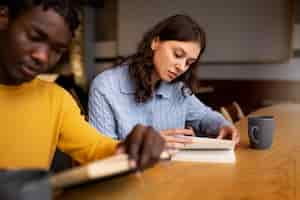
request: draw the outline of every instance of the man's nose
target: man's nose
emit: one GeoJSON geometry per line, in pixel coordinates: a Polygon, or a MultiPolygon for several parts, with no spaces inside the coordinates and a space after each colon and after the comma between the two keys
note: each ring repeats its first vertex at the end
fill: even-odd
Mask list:
{"type": "Polygon", "coordinates": [[[47,47],[40,47],[36,49],[35,49],[32,54],[32,58],[36,61],[38,65],[48,65],[49,61],[49,48],[47,47]]]}

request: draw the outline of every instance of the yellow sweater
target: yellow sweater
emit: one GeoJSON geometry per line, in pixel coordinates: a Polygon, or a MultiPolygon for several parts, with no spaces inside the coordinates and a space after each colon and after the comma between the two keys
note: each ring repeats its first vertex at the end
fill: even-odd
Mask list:
{"type": "Polygon", "coordinates": [[[56,146],[81,163],[83,163],[110,155],[114,152],[117,142],[99,133],[87,123],[81,115],[79,109],[71,96],[66,91],[55,84],[36,79],[32,81],[18,86],[12,86],[0,85],[0,121],[1,125],[0,142],[0,168],[37,168],[48,169],[52,160],[56,146]]]}

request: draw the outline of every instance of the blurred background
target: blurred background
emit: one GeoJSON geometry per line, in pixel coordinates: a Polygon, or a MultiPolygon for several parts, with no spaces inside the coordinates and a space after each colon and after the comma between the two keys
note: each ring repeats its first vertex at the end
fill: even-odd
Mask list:
{"type": "MultiPolygon", "coordinates": [[[[199,67],[199,76],[203,84],[203,89],[197,95],[203,102],[218,110],[222,106],[227,105],[234,101],[238,102],[243,111],[247,114],[258,108],[278,103],[300,101],[300,61],[300,2],[295,0],[229,0],[225,1],[211,0],[198,1],[194,0],[175,0],[171,2],[164,0],[105,0],[101,1],[82,1],[82,25],[70,49],[70,61],[60,66],[68,66],[75,79],[75,83],[87,94],[89,85],[95,76],[111,66],[121,58],[130,55],[135,49],[145,30],[160,20],[168,16],[179,13],[187,14],[194,18],[206,31],[208,36],[207,50],[202,59],[202,63],[199,67]]],[[[56,73],[62,74],[60,70],[65,67],[58,67],[56,73]]],[[[84,101],[83,109],[86,109],[84,101]]]]}

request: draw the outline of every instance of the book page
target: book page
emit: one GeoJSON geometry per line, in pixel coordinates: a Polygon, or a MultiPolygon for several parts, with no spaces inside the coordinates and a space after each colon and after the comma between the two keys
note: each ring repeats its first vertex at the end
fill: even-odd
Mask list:
{"type": "Polygon", "coordinates": [[[181,137],[187,137],[192,138],[193,142],[194,143],[188,144],[187,144],[183,147],[181,147],[179,151],[172,157],[172,160],[176,161],[197,162],[220,163],[234,163],[235,161],[235,155],[234,151],[235,143],[231,140],[220,139],[210,138],[199,137],[183,136],[178,136],[181,137]]]}
{"type": "Polygon", "coordinates": [[[173,162],[174,161],[177,161],[194,162],[217,163],[235,163],[236,159],[235,158],[235,154],[233,150],[182,150],[178,152],[172,157],[173,162]]]}
{"type": "Polygon", "coordinates": [[[222,149],[226,150],[225,149],[229,150],[234,149],[235,144],[234,143],[232,140],[219,139],[211,138],[198,137],[184,136],[179,136],[181,137],[185,137],[192,138],[193,142],[194,143],[188,144],[187,144],[183,147],[179,149],[213,149],[218,150],[222,149]]]}

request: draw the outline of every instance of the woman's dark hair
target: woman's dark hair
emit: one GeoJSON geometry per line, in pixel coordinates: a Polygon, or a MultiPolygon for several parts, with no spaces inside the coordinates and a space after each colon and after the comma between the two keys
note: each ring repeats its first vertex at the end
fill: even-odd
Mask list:
{"type": "Polygon", "coordinates": [[[22,14],[23,12],[36,6],[43,6],[44,10],[51,9],[52,9],[58,13],[58,14],[64,18],[69,27],[69,28],[73,35],[75,31],[79,25],[79,11],[77,3],[74,3],[77,1],[71,0],[6,0],[5,4],[7,4],[10,18],[14,19],[15,18],[22,14]]]}
{"type": "Polygon", "coordinates": [[[199,87],[199,81],[196,74],[197,72],[197,66],[199,63],[200,57],[203,53],[205,49],[206,45],[206,38],[205,33],[201,27],[190,17],[185,15],[174,15],[160,22],[147,32],[145,34],[141,42],[139,43],[137,51],[135,54],[127,58],[124,62],[129,63],[129,74],[130,78],[134,81],[135,87],[135,98],[137,102],[145,102],[152,97],[153,93],[154,84],[151,79],[151,75],[154,69],[153,58],[153,51],[151,48],[151,44],[154,39],[158,37],[160,41],[166,41],[170,40],[181,41],[190,41],[197,42],[201,48],[200,52],[196,60],[189,68],[186,72],[171,82],[178,82],[180,81],[184,83],[184,87],[182,88],[182,92],[187,91],[184,89],[189,88],[192,93],[196,92],[199,87]]]}

